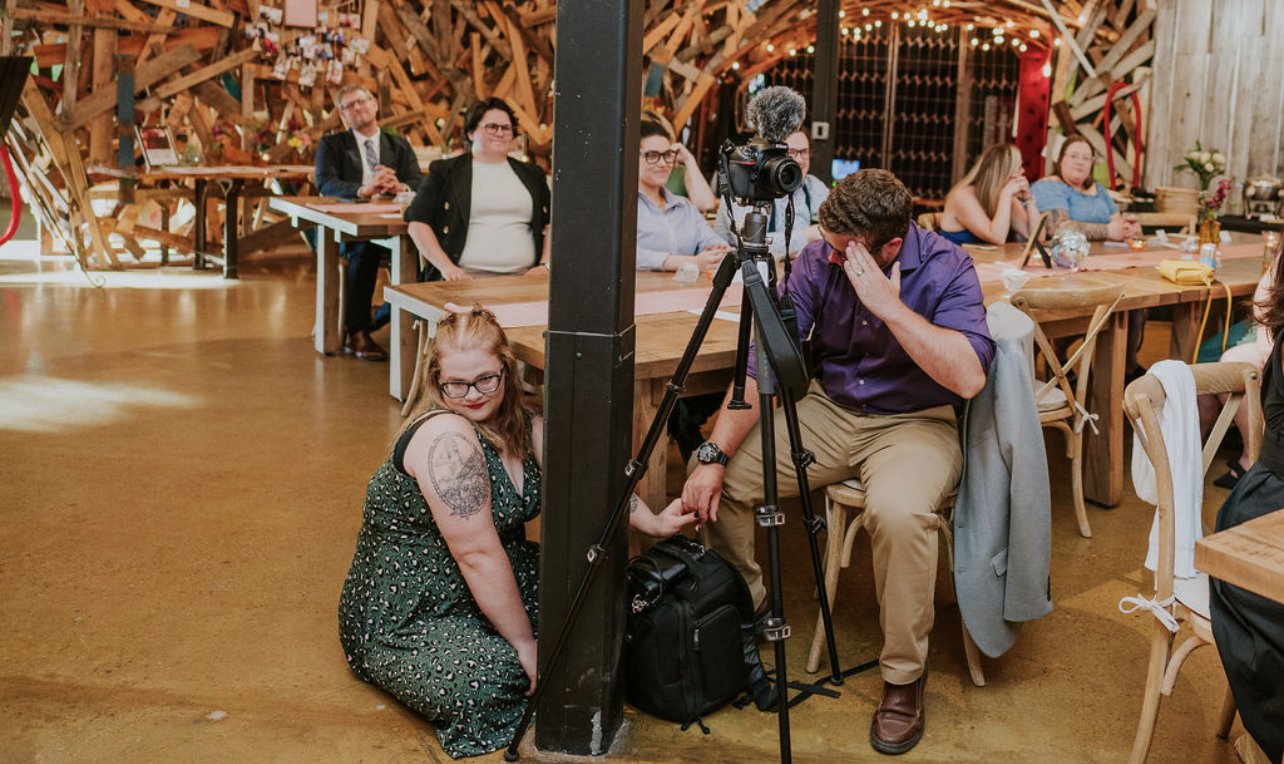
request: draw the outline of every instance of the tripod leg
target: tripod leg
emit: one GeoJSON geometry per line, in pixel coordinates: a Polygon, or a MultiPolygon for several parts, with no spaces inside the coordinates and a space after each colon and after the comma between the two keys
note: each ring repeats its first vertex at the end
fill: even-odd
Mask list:
{"type": "Polygon", "coordinates": [[[770,371],[763,344],[758,346],[759,423],[762,446],[763,491],[764,503],[755,510],[756,524],[766,528],[768,538],[771,614],[763,634],[773,644],[775,662],[780,754],[782,764],[791,763],[791,749],[785,640],[791,633],[784,616],[779,533],[779,527],[785,521],[778,505],[774,421],[772,410],[775,382],[770,371]]]}
{"type": "Polygon", "coordinates": [[[831,670],[830,680],[836,685],[842,684],[843,678],[839,663],[826,579],[818,545],[817,535],[826,523],[814,513],[806,470],[815,460],[814,454],[803,447],[796,404],[789,394],[781,394],[781,400],[784,411],[788,435],[802,510],[804,525],[806,529],[823,625],[826,638],[831,670]]]}
{"type": "MultiPolygon", "coordinates": [[[[656,415],[638,452],[626,467],[627,483],[596,543],[587,552],[588,567],[557,633],[544,668],[544,674],[552,674],[557,668],[571,628],[576,621],[603,560],[610,540],[615,537],[637,484],[645,473],[647,462],[661,435],[688,375],[689,371],[736,269],[735,258],[726,257],[716,273],[712,290],[656,415]]],[[[504,754],[505,761],[518,761],[518,746],[529,725],[547,682],[538,681],[534,692],[504,754]]]]}

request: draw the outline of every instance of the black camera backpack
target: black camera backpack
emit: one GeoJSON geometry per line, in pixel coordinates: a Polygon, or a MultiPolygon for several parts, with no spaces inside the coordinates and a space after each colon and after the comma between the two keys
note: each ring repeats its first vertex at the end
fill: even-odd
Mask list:
{"type": "Polygon", "coordinates": [[[657,543],[650,551],[631,560],[627,569],[630,606],[625,639],[626,697],[632,705],[655,716],[687,726],[747,692],[762,711],[772,707],[774,697],[760,661],[755,638],[752,600],[743,578],[720,555],[681,535],[657,543]]]}

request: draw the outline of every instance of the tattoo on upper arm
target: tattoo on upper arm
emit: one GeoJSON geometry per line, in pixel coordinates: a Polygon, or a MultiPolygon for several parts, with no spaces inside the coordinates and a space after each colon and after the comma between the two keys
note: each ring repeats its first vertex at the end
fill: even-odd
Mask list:
{"type": "Polygon", "coordinates": [[[437,437],[429,448],[429,475],[434,489],[446,503],[452,515],[465,519],[480,512],[489,493],[487,470],[483,454],[469,439],[457,433],[447,432],[437,437]]]}
{"type": "Polygon", "coordinates": [[[639,497],[635,494],[630,496],[629,503],[629,512],[632,513],[638,508],[639,504],[639,497]]]}

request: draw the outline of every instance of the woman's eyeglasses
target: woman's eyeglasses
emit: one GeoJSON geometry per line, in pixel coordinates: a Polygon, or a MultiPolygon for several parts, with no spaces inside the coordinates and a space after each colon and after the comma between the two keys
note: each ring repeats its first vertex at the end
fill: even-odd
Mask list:
{"type": "Polygon", "coordinates": [[[676,160],[678,154],[678,150],[661,151],[649,151],[641,152],[641,155],[647,164],[653,165],[659,163],[662,159],[665,164],[673,164],[676,160]]]}
{"type": "Polygon", "coordinates": [[[513,128],[509,125],[497,123],[490,123],[479,126],[489,134],[498,136],[505,135],[509,135],[513,133],[513,128]]]}
{"type": "Polygon", "coordinates": [[[470,388],[474,388],[481,394],[488,394],[493,393],[499,389],[504,373],[502,369],[499,373],[482,376],[470,382],[453,381],[440,383],[439,388],[445,396],[454,399],[464,398],[468,395],[470,388]]]}
{"type": "Polygon", "coordinates": [[[787,151],[788,156],[792,158],[796,161],[807,159],[810,154],[809,149],[804,148],[800,149],[789,148],[787,151]]]}

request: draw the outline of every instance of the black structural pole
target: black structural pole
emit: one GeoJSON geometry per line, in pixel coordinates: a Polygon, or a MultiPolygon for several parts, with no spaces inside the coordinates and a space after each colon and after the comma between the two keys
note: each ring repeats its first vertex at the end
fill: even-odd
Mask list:
{"type": "Polygon", "coordinates": [[[586,558],[626,482],[625,467],[631,457],[633,393],[638,118],[640,109],[642,1],[610,2],[564,0],[558,3],[555,84],[550,322],[546,341],[545,432],[539,650],[540,681],[548,684],[536,711],[536,746],[542,750],[581,755],[606,753],[622,721],[621,649],[625,617],[624,571],[627,553],[625,523],[607,547],[603,567],[585,601],[557,668],[544,673],[553,641],[589,564],[586,558]]]}
{"type": "Polygon", "coordinates": [[[811,111],[811,162],[809,172],[827,183],[832,181],[831,173],[832,161],[835,155],[836,135],[837,89],[839,61],[839,20],[840,0],[818,0],[817,9],[815,52],[813,60],[813,78],[811,111]]]}

